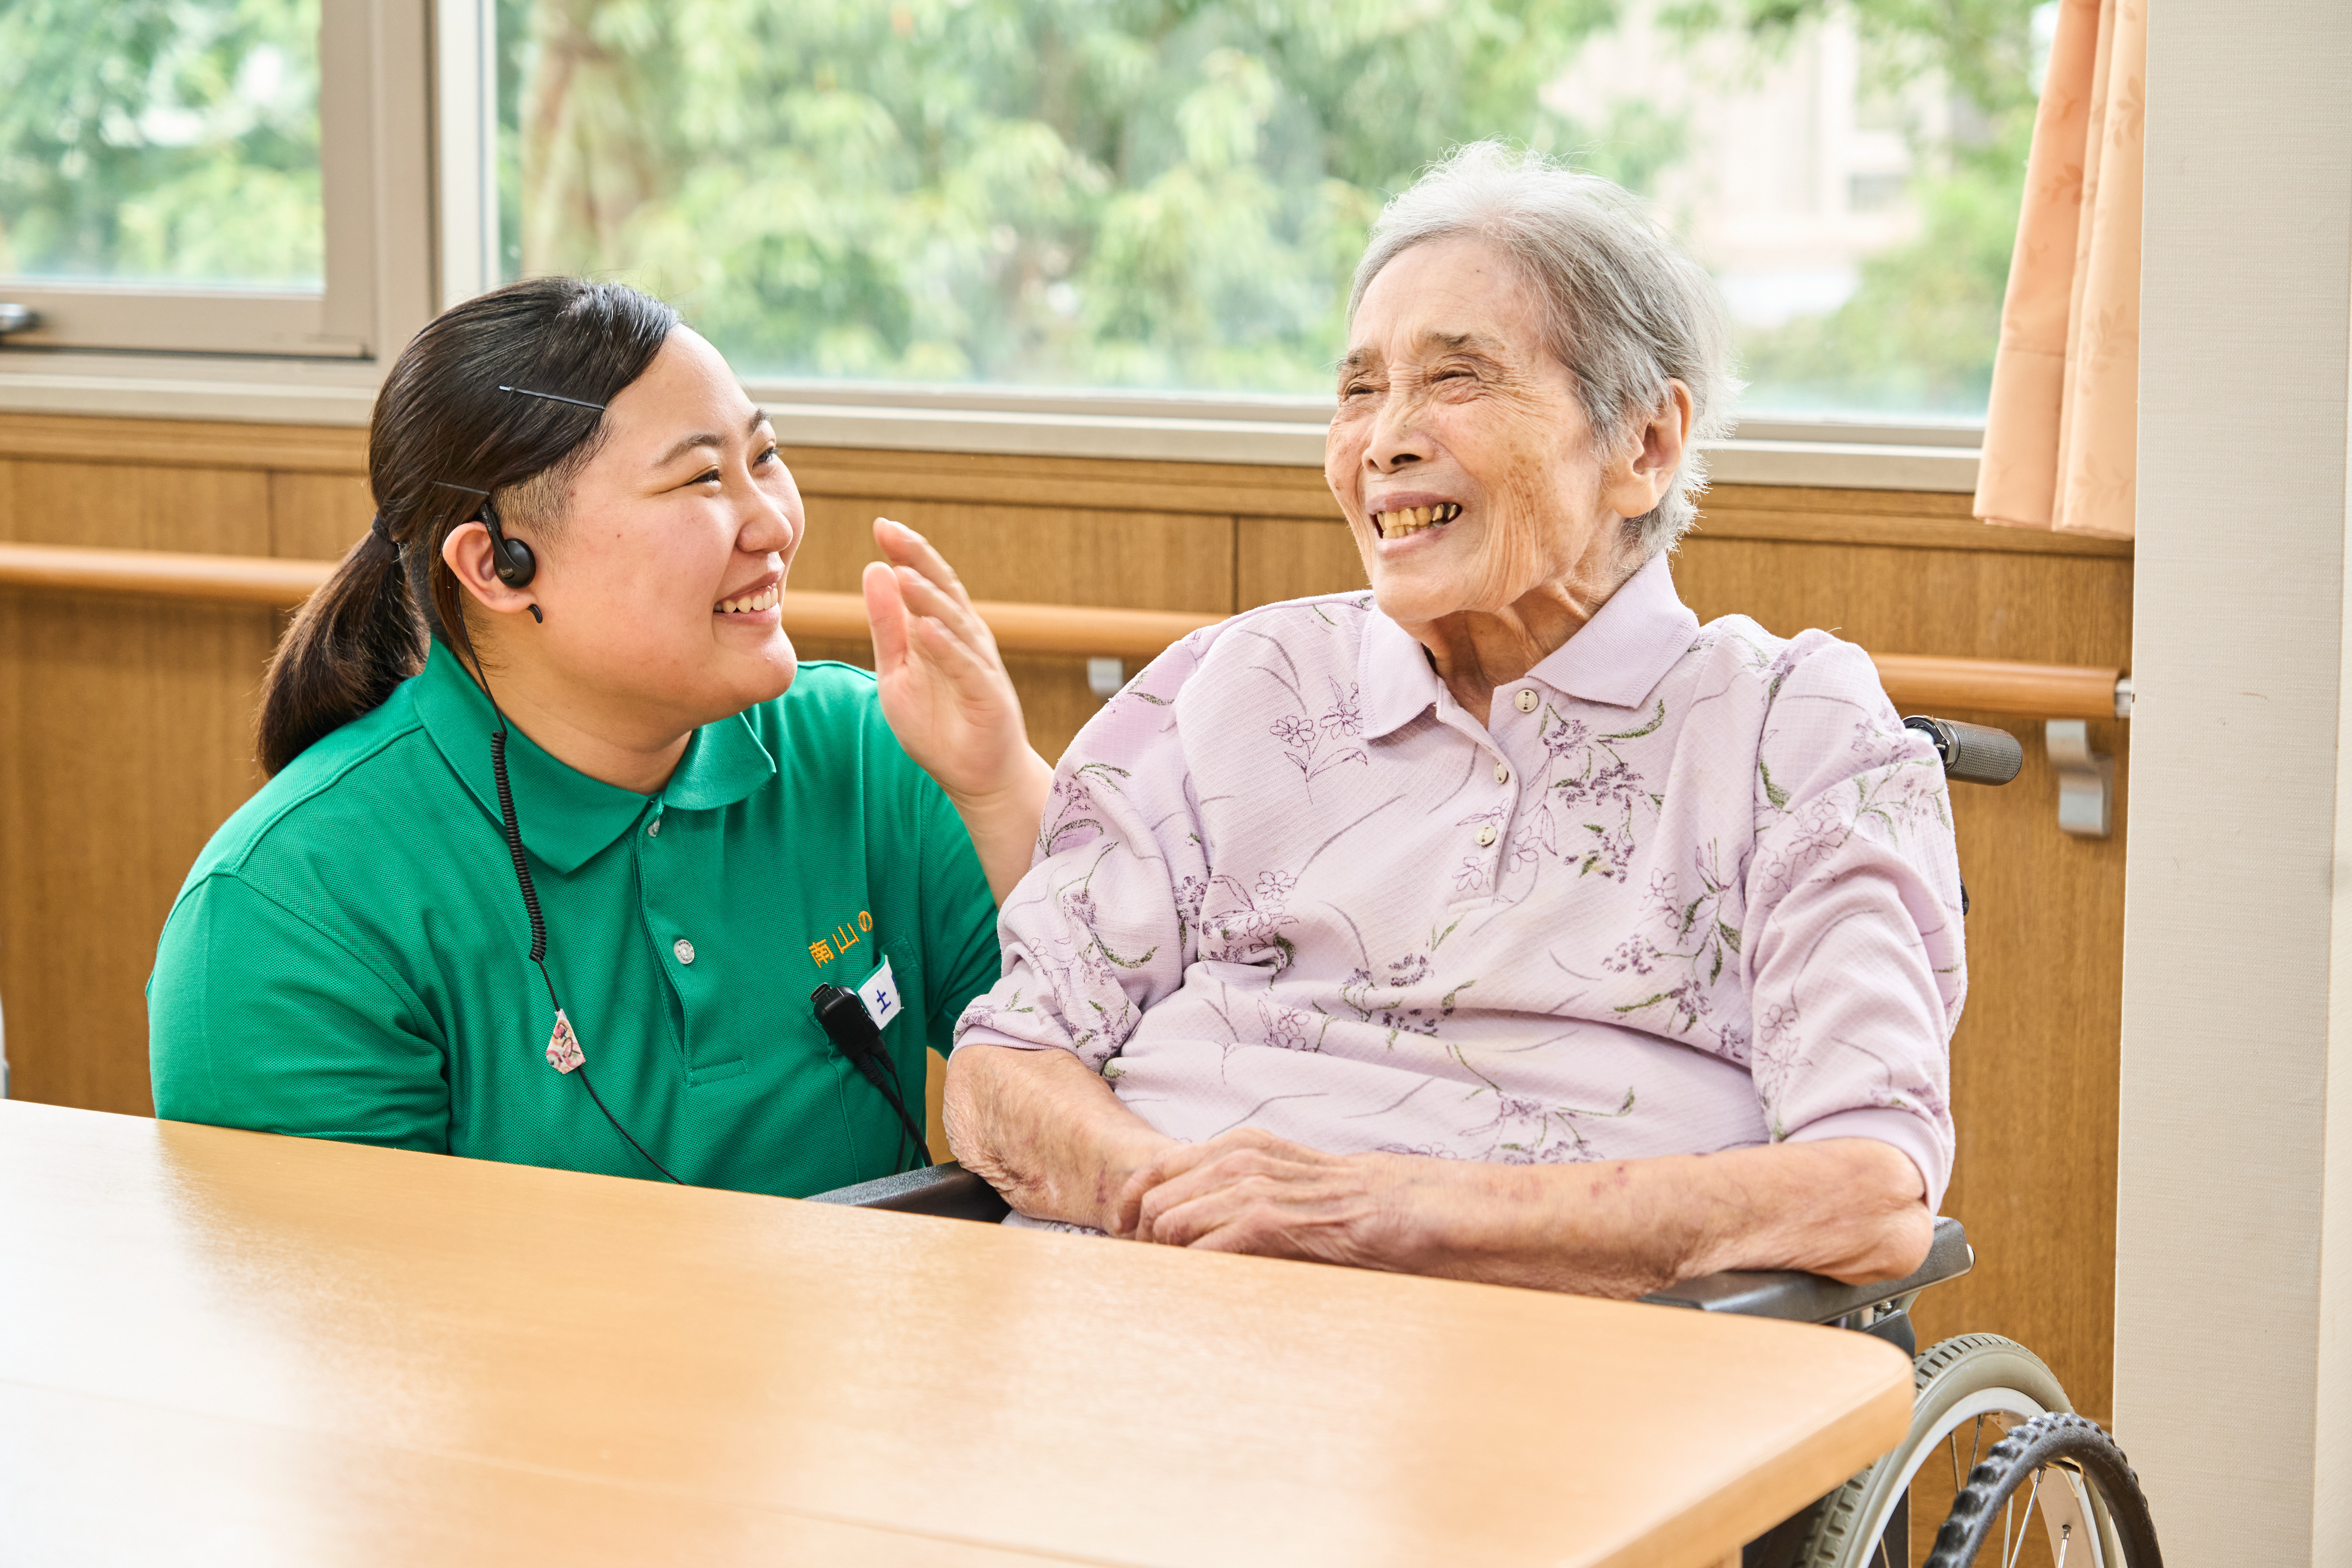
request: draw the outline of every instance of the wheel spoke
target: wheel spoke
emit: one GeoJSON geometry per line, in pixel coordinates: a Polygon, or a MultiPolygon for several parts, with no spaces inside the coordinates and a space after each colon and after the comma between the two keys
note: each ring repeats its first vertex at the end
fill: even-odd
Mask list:
{"type": "Polygon", "coordinates": [[[2002,1568],[2013,1568],[2021,1556],[2030,1531],[2042,1471],[2037,1468],[2033,1474],[2025,1516],[2020,1522],[2013,1552],[2010,1550],[2008,1522],[2009,1507],[2013,1506],[2014,1495],[2012,1490],[2009,1505],[2005,1505],[2003,1531],[2004,1552],[2002,1568]]]}

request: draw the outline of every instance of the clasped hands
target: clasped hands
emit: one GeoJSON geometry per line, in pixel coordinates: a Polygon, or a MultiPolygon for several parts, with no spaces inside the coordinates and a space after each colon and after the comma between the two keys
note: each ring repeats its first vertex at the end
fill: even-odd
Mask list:
{"type": "Polygon", "coordinates": [[[1244,1126],[1195,1144],[1163,1140],[1158,1153],[1128,1175],[1106,1217],[1111,1235],[1168,1245],[1402,1270],[1422,1268],[1429,1238],[1444,1231],[1435,1222],[1444,1208],[1445,1163],[1377,1153],[1336,1155],[1294,1142],[1256,1128],[1244,1126]]]}

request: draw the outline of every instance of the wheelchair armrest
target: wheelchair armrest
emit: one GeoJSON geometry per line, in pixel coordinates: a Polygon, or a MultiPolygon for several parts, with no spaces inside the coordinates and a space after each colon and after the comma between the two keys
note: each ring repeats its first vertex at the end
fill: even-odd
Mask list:
{"type": "Polygon", "coordinates": [[[1902,1279],[1868,1285],[1846,1285],[1825,1277],[1797,1271],[1727,1271],[1690,1279],[1643,1298],[1645,1302],[1706,1310],[1825,1324],[1969,1272],[1975,1258],[1959,1221],[1948,1217],[1937,1218],[1927,1257],[1919,1268],[1902,1279]]]}
{"type": "Polygon", "coordinates": [[[1010,1209],[1006,1202],[986,1181],[952,1161],[813,1195],[809,1201],[921,1214],[992,1223],[1001,1220],[1010,1209]]]}

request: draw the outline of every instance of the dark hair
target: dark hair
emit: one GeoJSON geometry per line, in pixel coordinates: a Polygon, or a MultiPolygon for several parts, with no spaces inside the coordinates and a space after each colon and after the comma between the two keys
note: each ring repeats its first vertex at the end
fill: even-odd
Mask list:
{"type": "Polygon", "coordinates": [[[447,532],[478,515],[488,491],[505,517],[551,524],[562,485],[593,456],[604,431],[602,413],[562,399],[602,405],[643,374],[678,321],[670,307],[624,285],[559,277],[520,281],[457,305],[434,320],[402,352],[375,400],[370,437],[369,472],[377,521],[296,616],[274,655],[265,680],[259,724],[260,762],[274,775],[320,739],[383,703],[396,686],[421,669],[428,647],[461,613],[460,588],[440,555],[447,532]],[[501,387],[524,388],[553,397],[502,392],[501,387]]]}

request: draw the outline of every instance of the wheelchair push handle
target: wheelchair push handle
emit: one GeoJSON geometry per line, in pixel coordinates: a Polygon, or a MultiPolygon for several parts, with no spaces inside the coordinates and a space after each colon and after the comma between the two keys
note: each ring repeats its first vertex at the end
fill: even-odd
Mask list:
{"type": "Polygon", "coordinates": [[[1906,716],[1904,724],[1927,735],[1935,748],[1948,780],[1998,785],[2013,781],[2022,767],[2023,751],[2021,742],[2006,731],[1927,716],[1906,716]]]}

